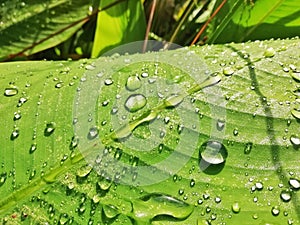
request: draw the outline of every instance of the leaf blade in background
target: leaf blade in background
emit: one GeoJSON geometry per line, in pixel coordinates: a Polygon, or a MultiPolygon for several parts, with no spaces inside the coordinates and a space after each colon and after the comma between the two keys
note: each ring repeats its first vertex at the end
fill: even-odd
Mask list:
{"type": "Polygon", "coordinates": [[[265,0],[263,1],[250,1],[242,3],[239,7],[232,12],[231,18],[228,18],[227,12],[232,11],[232,9],[237,2],[235,1],[228,1],[227,3],[217,16],[214,22],[215,24],[213,30],[209,36],[209,43],[213,43],[240,42],[250,40],[262,40],[272,38],[283,38],[292,37],[300,34],[299,19],[298,1],[294,0],[279,0],[270,2],[270,1],[265,0]],[[221,23],[227,18],[231,20],[221,26],[221,23]]]}
{"type": "Polygon", "coordinates": [[[88,1],[68,1],[63,0],[59,1],[42,1],[38,2],[34,1],[29,1],[28,3],[16,1],[6,1],[1,8],[3,16],[0,31],[1,38],[0,43],[1,50],[0,59],[4,59],[8,58],[12,55],[22,52],[23,55],[27,56],[41,51],[57,45],[66,40],[74,34],[86,21],[80,21],[80,18],[84,19],[89,14],[89,9],[93,5],[88,1]],[[64,16],[68,13],[68,17],[64,16]]]}
{"type": "Polygon", "coordinates": [[[73,62],[26,62],[2,63],[0,73],[0,88],[3,93],[0,97],[0,124],[5,130],[0,133],[1,146],[0,189],[0,214],[6,224],[68,223],[149,224],[195,224],[220,223],[249,225],[299,223],[299,186],[300,173],[298,153],[299,145],[291,137],[299,138],[299,121],[290,112],[299,106],[298,83],[292,77],[299,67],[299,39],[194,47],[187,55],[182,49],[171,51],[94,60],[73,62]],[[197,82],[181,68],[161,61],[157,63],[159,59],[190,67],[197,65],[204,71],[208,70],[221,76],[221,82],[211,87],[191,93],[175,107],[166,107],[166,99],[171,93],[189,90],[197,82]],[[138,166],[151,165],[165,160],[173,153],[182,158],[187,157],[190,144],[196,141],[196,147],[189,159],[178,172],[170,175],[168,169],[180,162],[172,161],[165,164],[166,169],[156,166],[154,173],[168,174],[168,179],[146,186],[140,186],[134,182],[141,174],[134,174],[138,166]],[[100,163],[106,159],[91,158],[102,167],[104,173],[97,173],[91,166],[91,161],[82,160],[82,153],[101,154],[103,149],[104,154],[130,166],[130,170],[124,173],[133,178],[133,185],[124,185],[107,179],[115,167],[100,163]],[[199,167],[201,146],[209,140],[221,141],[228,154],[225,163],[217,166],[218,171],[206,171],[199,167]],[[146,119],[148,110],[157,109],[158,117],[149,122],[141,123],[131,132],[131,136],[121,142],[112,138],[112,127],[116,132],[123,115],[135,124],[140,118],[146,119]],[[92,149],[85,149],[87,134],[78,143],[72,127],[85,122],[87,129],[96,122],[99,137],[104,144],[104,149],[95,147],[92,141],[92,149]],[[127,96],[155,92],[157,86],[159,95],[147,97],[147,102],[140,110],[129,112],[124,108],[127,96]],[[93,103],[97,103],[95,112],[84,111],[85,117],[73,118],[78,115],[73,106],[93,103]],[[109,74],[109,67],[129,59],[131,64],[109,74]],[[189,104],[194,107],[182,109],[187,118],[186,123],[180,116],[180,104],[189,104]],[[92,98],[97,91],[94,87],[102,84],[103,88],[96,100],[92,98]],[[87,93],[87,101],[78,101],[77,97],[87,93]],[[223,118],[214,115],[221,110],[227,111],[223,118]],[[132,147],[144,148],[151,147],[151,151],[141,151],[132,147]],[[139,138],[138,146],[132,144],[132,138],[139,138]],[[186,60],[188,56],[194,54],[196,61],[186,60]],[[30,153],[32,143],[36,143],[37,149],[30,153]],[[92,82],[95,86],[83,89],[88,82],[92,82]],[[165,82],[163,88],[159,87],[160,78],[165,82]],[[21,118],[15,119],[15,112],[21,114],[21,118]],[[117,124],[113,113],[120,116],[117,124]],[[146,142],[151,133],[157,135],[146,142]],[[216,98],[220,100],[227,104],[217,104],[216,98]],[[19,128],[18,136],[14,135],[15,128],[19,128]],[[15,200],[12,206],[5,200],[15,200]],[[183,143],[178,149],[177,139],[183,143]],[[118,100],[118,111],[113,109],[118,100]],[[149,61],[147,57],[153,57],[156,61],[149,61]],[[216,92],[211,90],[216,87],[220,89],[216,92]],[[91,117],[92,113],[96,113],[97,117],[91,117]]]}
{"type": "MultiPolygon", "coordinates": [[[[119,45],[141,40],[143,40],[145,35],[146,27],[146,23],[143,8],[141,1],[122,1],[109,9],[103,11],[98,14],[96,30],[93,49],[92,52],[92,57],[96,57],[115,47],[119,45]]],[[[108,5],[111,2],[105,0],[100,2],[99,10],[100,9],[108,5]]]]}

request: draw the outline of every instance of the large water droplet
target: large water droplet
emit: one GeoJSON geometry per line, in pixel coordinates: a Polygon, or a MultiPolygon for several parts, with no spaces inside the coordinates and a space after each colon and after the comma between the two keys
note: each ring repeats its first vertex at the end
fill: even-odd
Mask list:
{"type": "Polygon", "coordinates": [[[202,146],[200,148],[199,157],[208,163],[211,164],[217,165],[218,164],[224,163],[228,155],[228,154],[227,150],[223,144],[217,141],[209,141],[202,144],[202,146]]]}
{"type": "Polygon", "coordinates": [[[288,191],[282,191],[280,195],[280,198],[283,200],[281,201],[288,202],[291,200],[291,193],[288,191]]]}
{"type": "Polygon", "coordinates": [[[18,90],[17,87],[13,86],[15,87],[10,87],[5,89],[4,94],[5,96],[10,97],[15,95],[18,94],[18,90]]]}
{"type": "Polygon", "coordinates": [[[222,131],[224,129],[225,125],[225,121],[221,119],[218,119],[217,124],[216,123],[217,129],[218,131],[222,131]]]}
{"type": "Polygon", "coordinates": [[[83,166],[79,169],[77,170],[77,174],[76,174],[78,178],[84,178],[88,176],[92,170],[93,167],[90,165],[87,165],[83,166]]]}
{"type": "Polygon", "coordinates": [[[88,135],[87,134],[88,139],[92,140],[93,139],[97,137],[98,135],[98,128],[97,127],[93,127],[91,128],[90,129],[88,135]]]}
{"type": "Polygon", "coordinates": [[[12,133],[10,138],[11,140],[15,140],[19,135],[19,130],[17,127],[12,133]]]}
{"type": "Polygon", "coordinates": [[[37,147],[37,144],[35,143],[33,143],[30,148],[29,151],[30,155],[31,154],[36,151],[37,147]]]}
{"type": "Polygon", "coordinates": [[[227,67],[223,69],[223,74],[227,76],[229,76],[233,74],[235,72],[233,68],[229,67],[227,67]]]}
{"type": "Polygon", "coordinates": [[[300,138],[299,137],[295,135],[291,135],[290,140],[290,141],[293,145],[294,147],[298,149],[300,146],[300,138]]]}
{"type": "Polygon", "coordinates": [[[14,121],[21,119],[21,117],[22,117],[20,112],[15,112],[14,115],[14,119],[13,117],[14,121]]]}
{"type": "Polygon", "coordinates": [[[112,182],[112,179],[104,177],[100,177],[100,178],[97,184],[98,184],[99,188],[103,191],[107,191],[111,186],[112,182]]]}
{"type": "Polygon", "coordinates": [[[113,205],[104,205],[103,207],[103,211],[106,217],[111,219],[115,217],[119,214],[118,208],[113,205]]]}
{"type": "Polygon", "coordinates": [[[290,186],[294,189],[297,190],[299,190],[300,188],[300,181],[294,178],[291,178],[289,181],[290,186]]]}
{"type": "Polygon", "coordinates": [[[134,75],[136,76],[129,76],[126,83],[126,88],[130,91],[134,91],[140,88],[141,86],[141,82],[138,76],[134,75]]]}
{"type": "Polygon", "coordinates": [[[241,209],[239,204],[240,203],[236,202],[232,204],[232,211],[235,213],[239,213],[241,209]]]}
{"type": "Polygon", "coordinates": [[[180,104],[183,100],[184,99],[184,95],[177,94],[173,94],[175,95],[172,95],[166,99],[165,100],[165,107],[175,107],[180,104]]]}
{"type": "Polygon", "coordinates": [[[135,112],[143,108],[147,103],[146,97],[144,95],[140,94],[134,94],[130,96],[129,96],[126,101],[125,104],[125,108],[130,112],[135,112]]]}
{"type": "Polygon", "coordinates": [[[113,80],[108,78],[108,80],[107,78],[104,82],[104,84],[108,86],[113,84],[113,80]]]}
{"type": "Polygon", "coordinates": [[[296,109],[293,109],[291,112],[291,113],[296,119],[300,119],[300,111],[296,109]]]}
{"type": "Polygon", "coordinates": [[[273,208],[272,206],[271,212],[273,216],[278,216],[280,214],[280,210],[278,206],[274,206],[273,208]]]}
{"type": "Polygon", "coordinates": [[[269,49],[268,47],[264,53],[264,56],[267,57],[273,57],[276,53],[276,51],[271,47],[269,47],[269,49]]]}

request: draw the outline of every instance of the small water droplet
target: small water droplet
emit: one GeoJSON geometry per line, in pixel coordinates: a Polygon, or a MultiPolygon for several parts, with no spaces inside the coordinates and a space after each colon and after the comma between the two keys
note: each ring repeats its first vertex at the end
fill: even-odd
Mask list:
{"type": "Polygon", "coordinates": [[[252,142],[247,142],[249,143],[246,143],[244,150],[244,154],[250,154],[252,150],[253,144],[252,142]]]}
{"type": "Polygon", "coordinates": [[[37,147],[37,144],[35,143],[33,143],[30,148],[29,151],[30,155],[31,154],[36,151],[37,147]]]}
{"type": "Polygon", "coordinates": [[[288,202],[291,200],[291,193],[288,191],[282,191],[280,195],[280,198],[283,200],[281,201],[288,202]]]}
{"type": "Polygon", "coordinates": [[[90,165],[87,165],[83,166],[77,170],[77,174],[76,172],[77,177],[82,178],[84,178],[88,176],[92,170],[93,167],[90,165]]]}
{"type": "Polygon", "coordinates": [[[227,76],[229,76],[233,74],[235,72],[233,68],[229,67],[227,67],[223,69],[223,74],[227,76]]]}
{"type": "Polygon", "coordinates": [[[274,216],[278,216],[280,214],[280,210],[278,206],[273,206],[271,210],[272,215],[274,216]]]}
{"type": "Polygon", "coordinates": [[[143,108],[147,103],[147,101],[144,95],[140,94],[133,94],[128,97],[125,103],[125,108],[130,112],[135,112],[143,108]]]}
{"type": "Polygon", "coordinates": [[[59,89],[62,88],[64,83],[62,81],[58,82],[55,86],[55,88],[59,89]]]}
{"type": "Polygon", "coordinates": [[[78,145],[79,141],[79,138],[75,136],[73,136],[71,141],[69,147],[70,150],[74,150],[78,145]]]}
{"type": "Polygon", "coordinates": [[[91,140],[97,137],[98,135],[98,128],[97,127],[93,127],[89,129],[89,132],[87,136],[89,140],[91,140]]]}
{"type": "Polygon", "coordinates": [[[255,185],[256,190],[260,191],[261,190],[263,189],[263,184],[261,182],[257,182],[255,185]]]}
{"type": "Polygon", "coordinates": [[[239,134],[238,129],[236,127],[233,131],[233,135],[236,136],[239,134]]]}
{"type": "Polygon", "coordinates": [[[10,138],[11,140],[15,140],[19,135],[19,130],[17,127],[12,133],[10,138]]]}
{"type": "Polygon", "coordinates": [[[291,113],[296,119],[300,119],[300,110],[294,109],[291,111],[291,113]]]}
{"type": "Polygon", "coordinates": [[[221,202],[221,198],[220,197],[216,197],[215,200],[216,203],[220,203],[221,202]]]}
{"type": "Polygon", "coordinates": [[[146,72],[143,72],[141,75],[142,78],[146,78],[150,75],[146,72]]]}
{"type": "Polygon", "coordinates": [[[192,179],[190,181],[190,187],[194,187],[195,185],[195,181],[196,180],[192,179]]]}
{"type": "Polygon", "coordinates": [[[225,121],[221,119],[218,119],[217,123],[216,126],[217,124],[217,129],[218,131],[222,131],[224,129],[225,125],[225,121]]]}
{"type": "Polygon", "coordinates": [[[129,76],[127,80],[126,85],[127,90],[132,91],[134,91],[140,88],[141,86],[141,82],[139,77],[135,75],[136,76],[129,76]]]}
{"type": "Polygon", "coordinates": [[[267,57],[273,57],[276,53],[276,51],[271,47],[269,47],[269,49],[268,47],[264,53],[264,56],[267,57]]]}
{"type": "Polygon", "coordinates": [[[239,204],[240,203],[236,202],[232,204],[232,208],[231,206],[233,212],[235,213],[239,213],[241,209],[239,204]]]}
{"type": "Polygon", "coordinates": [[[184,194],[184,190],[183,189],[179,189],[178,192],[179,195],[183,195],[184,194]]]}
{"type": "Polygon", "coordinates": [[[54,131],[56,127],[56,124],[53,122],[49,122],[51,123],[47,123],[46,126],[45,130],[44,131],[44,135],[46,136],[50,136],[54,131]]]}
{"type": "Polygon", "coordinates": [[[108,86],[113,84],[113,80],[108,78],[109,79],[105,79],[104,84],[108,86]]]}
{"type": "Polygon", "coordinates": [[[89,64],[85,66],[85,69],[88,70],[94,70],[95,68],[95,66],[91,64],[89,64]]]}
{"type": "Polygon", "coordinates": [[[13,87],[5,88],[4,93],[4,95],[8,97],[15,96],[17,93],[18,95],[18,88],[14,86],[13,87]]]}
{"type": "Polygon", "coordinates": [[[293,71],[295,72],[289,74],[293,77],[292,78],[299,82],[300,80],[300,72],[297,72],[293,71]]]}
{"type": "Polygon", "coordinates": [[[115,152],[114,157],[115,159],[120,160],[121,157],[123,152],[121,148],[120,150],[119,147],[115,152]]]}
{"type": "Polygon", "coordinates": [[[7,178],[7,174],[8,173],[4,172],[0,174],[0,187],[4,184],[7,178]]]}
{"type": "Polygon", "coordinates": [[[300,181],[294,178],[290,178],[289,183],[292,188],[296,190],[299,190],[300,188],[300,181]]]}
{"type": "Polygon", "coordinates": [[[21,119],[22,116],[20,112],[15,112],[14,115],[14,119],[13,117],[14,121],[21,119]]]}
{"type": "Polygon", "coordinates": [[[228,154],[227,150],[223,144],[217,141],[209,141],[202,144],[202,146],[200,148],[199,157],[208,163],[216,165],[219,164],[224,163],[228,155],[228,154]]]}

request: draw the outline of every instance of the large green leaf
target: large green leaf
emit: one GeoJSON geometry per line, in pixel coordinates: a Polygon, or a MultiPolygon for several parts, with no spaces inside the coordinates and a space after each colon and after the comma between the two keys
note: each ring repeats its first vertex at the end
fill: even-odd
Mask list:
{"type": "MultiPolygon", "coordinates": [[[[139,41],[144,39],[145,35],[146,27],[146,23],[143,8],[141,1],[128,1],[128,0],[119,3],[116,5],[98,14],[96,31],[95,35],[94,44],[92,52],[92,57],[96,57],[119,45],[129,43],[135,41],[139,41]]],[[[100,9],[108,5],[112,1],[106,0],[101,0],[99,8],[100,9]]]]}
{"type": "Polygon", "coordinates": [[[269,224],[300,224],[299,191],[300,168],[299,163],[299,98],[299,39],[197,47],[170,51],[75,62],[24,62],[4,63],[0,65],[0,87],[4,94],[0,96],[1,129],[0,214],[4,224],[93,224],[269,224]],[[205,162],[213,163],[207,169],[205,162]]]}
{"type": "MultiPolygon", "coordinates": [[[[212,43],[240,42],[250,40],[262,40],[272,38],[285,38],[295,36],[300,34],[299,0],[281,0],[271,1],[265,0],[255,1],[229,0],[217,15],[212,25],[212,31],[210,35],[209,42],[212,43]]],[[[218,7],[219,3],[216,4],[218,7]]]]}
{"type": "Polygon", "coordinates": [[[0,59],[4,59],[12,55],[20,53],[27,56],[57,45],[71,37],[86,21],[79,19],[84,19],[92,8],[92,1],[86,1],[82,0],[76,1],[63,0],[55,1],[50,0],[44,1],[28,1],[8,0],[1,3],[0,13],[1,17],[0,28],[0,49],[0,59]]]}

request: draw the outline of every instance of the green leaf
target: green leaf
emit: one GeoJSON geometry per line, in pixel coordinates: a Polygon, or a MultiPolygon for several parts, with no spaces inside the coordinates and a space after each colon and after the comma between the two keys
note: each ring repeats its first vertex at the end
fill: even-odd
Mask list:
{"type": "MultiPolygon", "coordinates": [[[[112,7],[108,9],[103,11],[98,14],[96,31],[95,35],[94,44],[92,52],[92,57],[96,57],[119,45],[129,43],[135,41],[143,40],[145,36],[146,24],[143,8],[141,1],[123,1],[112,7]]],[[[99,10],[112,2],[108,0],[104,0],[100,2],[99,10]]]]}
{"type": "Polygon", "coordinates": [[[22,2],[14,0],[15,1],[3,1],[0,11],[1,16],[2,15],[0,26],[0,33],[1,37],[0,44],[1,50],[0,59],[4,59],[15,54],[21,54],[27,56],[41,51],[57,45],[68,39],[70,37],[86,22],[84,19],[88,15],[90,6],[92,6],[91,2],[82,0],[76,1],[69,1],[65,0],[55,1],[32,1],[22,2]]]}
{"type": "Polygon", "coordinates": [[[3,93],[0,97],[1,130],[0,137],[1,166],[0,171],[0,216],[4,224],[64,224],[68,223],[81,224],[222,224],[300,224],[299,191],[300,186],[299,149],[299,118],[295,117],[295,111],[299,111],[299,83],[291,76],[299,71],[299,38],[290,40],[282,40],[197,47],[172,51],[101,58],[95,60],[72,62],[17,62],[0,64],[0,89],[3,93]]]}
{"type": "Polygon", "coordinates": [[[299,9],[297,0],[277,0],[271,2],[267,0],[263,0],[259,1],[228,1],[217,15],[213,23],[214,28],[210,36],[209,42],[212,43],[240,42],[250,40],[262,40],[272,38],[285,38],[299,35],[300,29],[299,9]]]}

